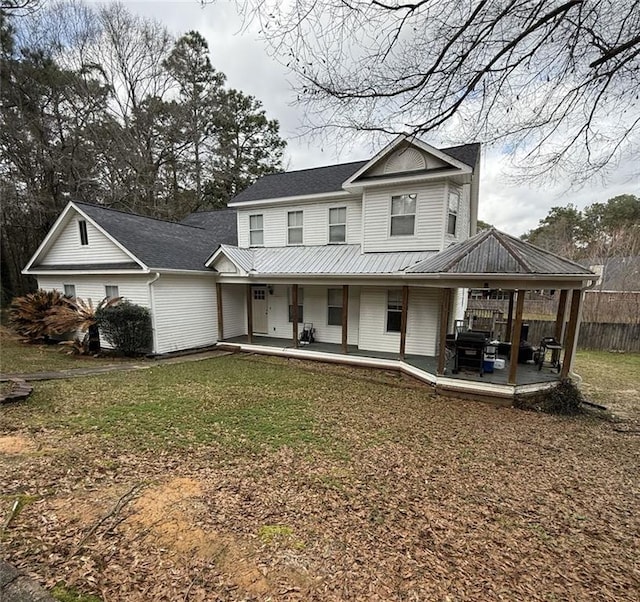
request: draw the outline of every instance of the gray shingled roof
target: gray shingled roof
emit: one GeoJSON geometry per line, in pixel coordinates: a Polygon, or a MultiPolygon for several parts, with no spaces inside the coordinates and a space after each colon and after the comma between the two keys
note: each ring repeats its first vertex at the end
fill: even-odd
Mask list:
{"type": "Polygon", "coordinates": [[[594,275],[591,271],[575,262],[571,261],[492,228],[482,232],[463,242],[451,246],[434,256],[407,269],[407,273],[430,274],[437,273],[491,275],[495,274],[514,275],[534,274],[543,275],[594,275]]]}
{"type": "Polygon", "coordinates": [[[361,253],[360,245],[293,246],[287,247],[256,248],[248,249],[222,245],[221,249],[227,256],[244,270],[256,274],[265,274],[316,275],[320,274],[337,275],[347,274],[358,275],[394,274],[436,253],[432,251],[361,253]]]}
{"type": "Polygon", "coordinates": [[[237,245],[237,212],[233,209],[219,209],[221,210],[196,212],[189,215],[180,222],[181,224],[203,228],[209,232],[213,240],[218,244],[222,244],[237,245]]]}
{"type": "MultiPolygon", "coordinates": [[[[370,160],[365,160],[322,167],[279,173],[263,176],[252,185],[232,199],[232,203],[239,203],[256,200],[336,192],[343,191],[342,184],[370,160]]],[[[470,166],[475,168],[480,149],[480,144],[475,143],[441,149],[440,151],[470,166]]]]}
{"type": "Polygon", "coordinates": [[[74,202],[80,209],[148,267],[154,269],[196,270],[207,271],[203,263],[219,243],[209,231],[198,227],[137,215],[82,202],[74,202]]]}

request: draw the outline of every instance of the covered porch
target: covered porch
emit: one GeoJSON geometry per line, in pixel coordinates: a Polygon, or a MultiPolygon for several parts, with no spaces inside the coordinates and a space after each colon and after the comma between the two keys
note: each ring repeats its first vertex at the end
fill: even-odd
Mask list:
{"type": "Polygon", "coordinates": [[[506,367],[482,374],[477,371],[461,369],[453,374],[454,358],[450,355],[446,357],[444,372],[438,375],[438,357],[425,355],[407,354],[403,357],[396,353],[380,351],[361,350],[355,345],[349,345],[346,352],[341,344],[318,342],[295,346],[292,340],[263,336],[254,336],[242,335],[223,340],[218,345],[223,348],[236,351],[299,359],[391,370],[407,374],[435,387],[438,392],[460,393],[482,397],[486,396],[512,400],[515,395],[528,394],[554,386],[561,379],[558,371],[550,366],[543,366],[541,370],[533,363],[522,364],[518,366],[516,383],[509,383],[509,358],[502,356],[506,367]]]}
{"type": "MultiPolygon", "coordinates": [[[[261,269],[255,258],[251,268],[243,273],[220,277],[217,284],[219,345],[240,351],[397,370],[431,384],[438,390],[481,396],[511,399],[551,387],[570,375],[576,346],[583,292],[595,276],[583,267],[492,229],[434,255],[413,261],[391,271],[347,274],[336,271],[315,273],[298,269],[296,251],[287,250],[289,260],[276,270],[261,269]],[[550,353],[541,365],[535,363],[541,356],[533,345],[528,345],[524,357],[521,342],[524,304],[527,291],[551,287],[560,291],[561,299],[555,323],[551,323],[548,335],[550,353]],[[508,290],[510,302],[506,330],[502,340],[496,341],[496,332],[475,330],[460,320],[469,288],[508,290]],[[318,327],[317,337],[306,338],[307,321],[318,327]],[[236,313],[229,329],[229,304],[236,313]],[[236,311],[242,311],[244,325],[241,330],[236,311]],[[486,354],[497,360],[485,367],[486,354]]],[[[280,251],[263,249],[266,256],[280,251]]]]}

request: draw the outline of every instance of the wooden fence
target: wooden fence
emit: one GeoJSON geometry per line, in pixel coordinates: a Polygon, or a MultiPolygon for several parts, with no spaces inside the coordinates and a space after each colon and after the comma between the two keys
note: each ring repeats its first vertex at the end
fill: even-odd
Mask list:
{"type": "MultiPolygon", "coordinates": [[[[640,352],[640,324],[632,324],[597,322],[582,322],[577,346],[581,349],[610,350],[636,352],[640,352]]],[[[555,321],[539,320],[526,321],[529,325],[529,332],[526,339],[533,345],[537,345],[544,336],[553,336],[555,327],[555,321]]]]}

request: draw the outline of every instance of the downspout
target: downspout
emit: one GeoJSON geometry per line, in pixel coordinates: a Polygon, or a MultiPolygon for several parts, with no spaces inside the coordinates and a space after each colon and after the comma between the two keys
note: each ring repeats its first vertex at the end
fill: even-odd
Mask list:
{"type": "Polygon", "coordinates": [[[157,355],[158,345],[157,341],[156,322],[154,302],[153,285],[159,278],[161,274],[159,272],[155,272],[154,277],[146,283],[149,289],[150,310],[152,326],[153,344],[153,348],[152,352],[157,355]]]}

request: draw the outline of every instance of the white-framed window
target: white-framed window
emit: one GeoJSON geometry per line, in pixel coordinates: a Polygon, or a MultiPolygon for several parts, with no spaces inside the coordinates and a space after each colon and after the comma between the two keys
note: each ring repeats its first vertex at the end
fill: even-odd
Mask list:
{"type": "Polygon", "coordinates": [[[118,286],[114,285],[106,285],[105,288],[105,297],[108,299],[112,299],[117,298],[121,295],[119,295],[119,290],[118,286]]]}
{"type": "Polygon", "coordinates": [[[448,201],[448,214],[447,233],[451,235],[456,235],[457,222],[457,218],[459,209],[460,197],[458,191],[450,191],[448,201]]]}
{"type": "Polygon", "coordinates": [[[341,288],[328,288],[328,314],[327,323],[328,325],[341,326],[343,317],[343,292],[341,288]]]}
{"type": "Polygon", "coordinates": [[[254,215],[249,215],[249,222],[250,246],[262,246],[264,243],[263,216],[262,214],[258,214],[254,215]]]}
{"type": "Polygon", "coordinates": [[[346,215],[347,211],[346,207],[329,208],[329,243],[332,244],[346,242],[346,215]]]}
{"type": "Polygon", "coordinates": [[[298,245],[303,243],[303,211],[290,211],[288,214],[288,245],[298,245]]]}
{"type": "MultiPolygon", "coordinates": [[[[303,290],[300,286],[298,289],[298,323],[304,323],[303,314],[303,290]]],[[[293,311],[292,294],[292,290],[290,286],[288,289],[288,320],[291,324],[293,321],[293,311]]]]}
{"type": "Polygon", "coordinates": [[[402,291],[399,289],[392,289],[388,290],[387,301],[387,309],[386,332],[401,332],[402,306],[402,291]]]}
{"type": "Polygon", "coordinates": [[[409,236],[414,235],[415,231],[416,203],[417,194],[413,193],[395,196],[392,196],[391,203],[391,217],[390,236],[409,236]]]}
{"type": "Polygon", "coordinates": [[[63,285],[64,289],[64,296],[68,298],[75,298],[76,296],[76,292],[75,285],[73,284],[65,284],[63,285]]]}
{"type": "Polygon", "coordinates": [[[89,244],[88,240],[88,236],[87,225],[86,220],[78,220],[79,234],[80,238],[80,242],[82,246],[86,246],[89,244]]]}

